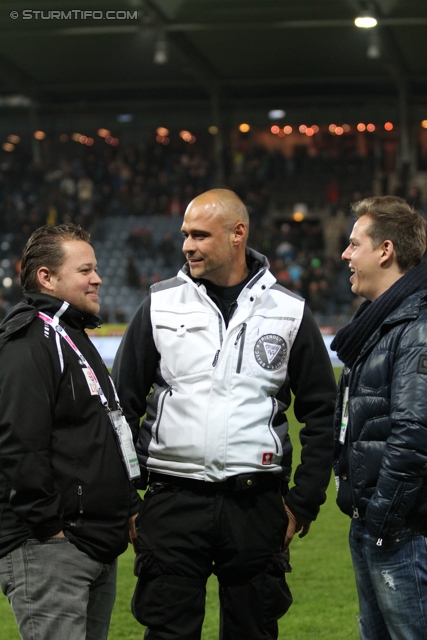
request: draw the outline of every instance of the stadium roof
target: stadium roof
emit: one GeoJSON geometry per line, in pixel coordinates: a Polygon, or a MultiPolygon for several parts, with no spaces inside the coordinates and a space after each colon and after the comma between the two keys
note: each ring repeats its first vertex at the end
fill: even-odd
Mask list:
{"type": "Polygon", "coordinates": [[[427,118],[427,0],[373,0],[369,2],[354,0],[83,0],[15,0],[2,2],[0,8],[0,115],[32,104],[41,115],[94,114],[128,114],[154,121],[166,113],[178,123],[190,119],[195,123],[250,121],[261,126],[268,123],[268,110],[283,109],[288,120],[326,121],[333,117],[346,121],[362,118],[391,119],[399,117],[399,112],[408,102],[412,120],[427,118]],[[379,24],[373,29],[356,28],[354,21],[363,9],[375,14],[379,24]]]}

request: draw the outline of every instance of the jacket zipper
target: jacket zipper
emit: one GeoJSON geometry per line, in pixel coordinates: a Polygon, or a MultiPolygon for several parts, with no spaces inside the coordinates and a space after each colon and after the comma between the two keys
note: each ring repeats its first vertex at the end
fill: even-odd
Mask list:
{"type": "Polygon", "coordinates": [[[386,518],[378,534],[378,538],[376,542],[376,546],[382,546],[383,542],[384,534],[386,534],[388,530],[390,522],[389,522],[387,527],[385,527],[385,523],[390,513],[393,512],[395,506],[398,502],[404,490],[403,482],[395,494],[388,510],[386,518]]]}
{"type": "Polygon", "coordinates": [[[172,396],[172,387],[169,385],[166,390],[162,392],[162,396],[160,401],[159,404],[159,409],[155,425],[155,438],[157,445],[159,442],[159,429],[162,416],[163,412],[164,405],[167,394],[169,393],[170,396],[172,396]]]}
{"type": "Polygon", "coordinates": [[[82,491],[82,487],[83,486],[79,485],[77,490],[78,498],[79,514],[83,514],[84,512],[83,508],[82,491]]]}
{"type": "Polygon", "coordinates": [[[272,427],[272,422],[275,415],[276,411],[277,402],[275,397],[271,396],[272,404],[272,409],[269,420],[268,425],[269,430],[273,438],[275,444],[276,452],[277,454],[279,450],[279,449],[277,441],[277,437],[272,427]]]}
{"type": "MultiPolygon", "coordinates": [[[[349,459],[348,470],[348,480],[350,484],[351,494],[353,503],[352,508],[352,518],[357,519],[361,516],[360,515],[358,509],[355,505],[356,502],[353,489],[351,467],[351,446],[350,448],[351,440],[350,433],[351,425],[349,411],[350,413],[350,397],[351,375],[351,371],[352,371],[349,367],[345,366],[344,371],[346,378],[344,381],[344,390],[347,385],[349,394],[348,401],[348,410],[347,439],[347,445],[349,448],[348,455],[349,459]]],[[[339,479],[338,482],[339,485],[339,479]]]]}
{"type": "Polygon", "coordinates": [[[240,373],[242,364],[243,354],[245,342],[245,339],[247,324],[243,323],[241,328],[238,333],[235,341],[234,346],[238,346],[237,345],[240,339],[239,351],[237,364],[236,373],[240,373]]]}
{"type": "Polygon", "coordinates": [[[74,402],[76,399],[74,385],[72,374],[70,371],[70,379],[71,389],[74,402]]]}
{"type": "Polygon", "coordinates": [[[220,348],[216,352],[212,363],[212,367],[215,367],[218,361],[218,360],[222,346],[223,340],[223,338],[222,317],[220,313],[218,313],[219,334],[220,342],[220,348]]]}

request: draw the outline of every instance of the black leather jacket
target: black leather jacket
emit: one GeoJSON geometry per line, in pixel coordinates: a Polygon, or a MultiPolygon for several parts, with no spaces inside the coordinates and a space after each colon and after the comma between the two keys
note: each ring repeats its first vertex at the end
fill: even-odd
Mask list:
{"type": "Polygon", "coordinates": [[[335,473],[339,478],[338,505],[345,514],[363,519],[368,530],[380,546],[383,542],[391,542],[404,535],[407,528],[427,534],[427,289],[408,297],[384,322],[365,344],[351,371],[344,367],[339,385],[334,422],[335,446],[335,473]],[[345,444],[341,445],[339,441],[344,391],[349,385],[349,416],[345,444]]]}

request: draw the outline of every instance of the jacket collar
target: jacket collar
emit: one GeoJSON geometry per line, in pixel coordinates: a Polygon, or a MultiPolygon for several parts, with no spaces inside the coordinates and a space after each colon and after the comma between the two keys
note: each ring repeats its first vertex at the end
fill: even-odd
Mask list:
{"type": "Polygon", "coordinates": [[[361,358],[365,356],[366,352],[371,349],[377,342],[382,334],[382,327],[410,321],[417,319],[420,314],[421,306],[427,304],[427,289],[423,289],[412,294],[402,302],[400,306],[393,310],[389,315],[367,341],[361,350],[359,355],[356,360],[355,364],[357,364],[361,358]]]}
{"type": "MultiPolygon", "coordinates": [[[[24,293],[25,302],[18,304],[9,314],[8,319],[32,307],[49,315],[54,315],[60,308],[64,300],[46,294],[33,292],[34,293],[24,293]]],[[[99,327],[101,323],[100,319],[95,315],[83,312],[70,304],[66,310],[61,316],[61,320],[66,324],[76,329],[95,328],[99,327]]]]}
{"type": "Polygon", "coordinates": [[[388,324],[397,323],[402,321],[414,319],[418,317],[420,313],[420,309],[422,304],[427,302],[427,288],[414,293],[404,300],[400,306],[396,309],[385,319],[384,324],[388,324]]]}

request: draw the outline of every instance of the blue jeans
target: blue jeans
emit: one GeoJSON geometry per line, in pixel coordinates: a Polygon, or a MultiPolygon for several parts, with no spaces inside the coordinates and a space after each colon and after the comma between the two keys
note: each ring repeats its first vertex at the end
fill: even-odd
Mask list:
{"type": "Polygon", "coordinates": [[[103,564],[92,559],[65,538],[52,538],[44,540],[29,539],[22,546],[0,559],[0,588],[9,599],[22,640],[106,640],[112,611],[115,599],[117,563],[103,564]]]}
{"type": "Polygon", "coordinates": [[[427,544],[424,536],[411,534],[408,529],[408,535],[394,543],[377,546],[376,541],[367,532],[363,524],[357,519],[353,519],[350,528],[350,547],[355,574],[360,608],[359,628],[361,640],[425,640],[427,636],[427,544]]]}

